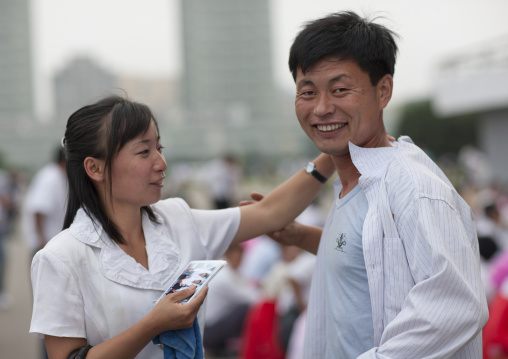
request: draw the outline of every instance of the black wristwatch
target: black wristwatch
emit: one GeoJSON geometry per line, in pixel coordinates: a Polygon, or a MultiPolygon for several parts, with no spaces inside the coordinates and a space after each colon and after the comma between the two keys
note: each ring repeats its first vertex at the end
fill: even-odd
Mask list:
{"type": "Polygon", "coordinates": [[[306,173],[310,174],[322,183],[326,183],[327,179],[315,169],[317,168],[313,162],[309,162],[305,168],[306,173]]]}
{"type": "Polygon", "coordinates": [[[67,359],[85,359],[88,352],[92,347],[91,345],[86,345],[82,347],[78,349],[77,349],[70,354],[67,359]]]}

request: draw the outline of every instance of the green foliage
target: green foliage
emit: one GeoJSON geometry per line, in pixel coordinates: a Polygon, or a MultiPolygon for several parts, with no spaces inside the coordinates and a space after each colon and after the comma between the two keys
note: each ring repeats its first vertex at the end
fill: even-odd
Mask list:
{"type": "Polygon", "coordinates": [[[473,114],[449,117],[445,118],[437,117],[431,107],[430,100],[411,103],[405,106],[402,111],[397,134],[410,136],[414,143],[436,158],[449,153],[457,154],[462,147],[469,144],[470,145],[476,146],[477,142],[477,117],[473,114]]]}

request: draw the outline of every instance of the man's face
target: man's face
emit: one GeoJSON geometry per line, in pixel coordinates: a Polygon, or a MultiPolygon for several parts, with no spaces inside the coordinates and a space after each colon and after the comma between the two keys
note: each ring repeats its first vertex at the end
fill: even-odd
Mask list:
{"type": "Polygon", "coordinates": [[[382,118],[382,111],[391,98],[392,84],[392,79],[391,75],[385,75],[376,86],[372,86],[368,73],[364,72],[353,60],[340,60],[333,58],[326,58],[311,66],[304,75],[299,68],[296,77],[296,92],[295,109],[300,125],[304,131],[322,152],[335,156],[349,155],[348,141],[360,147],[378,147],[387,145],[387,140],[382,118]]]}

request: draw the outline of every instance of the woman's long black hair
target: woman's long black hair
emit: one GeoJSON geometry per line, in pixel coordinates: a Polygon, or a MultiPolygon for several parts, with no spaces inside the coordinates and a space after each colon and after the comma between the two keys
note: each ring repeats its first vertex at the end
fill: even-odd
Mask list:
{"type": "MultiPolygon", "coordinates": [[[[128,100],[118,96],[110,96],[76,111],[68,118],[64,140],[67,174],[69,185],[68,203],[63,228],[68,228],[72,223],[79,208],[83,208],[86,213],[96,224],[100,225],[111,238],[118,243],[125,243],[115,223],[109,219],[92,183],[84,168],[84,161],[86,157],[93,157],[104,161],[110,185],[109,192],[111,199],[111,163],[113,158],[127,142],[146,132],[153,121],[158,131],[159,131],[157,122],[148,106],[128,100]]],[[[146,211],[153,222],[157,220],[150,206],[145,206],[140,209],[146,211]]]]}

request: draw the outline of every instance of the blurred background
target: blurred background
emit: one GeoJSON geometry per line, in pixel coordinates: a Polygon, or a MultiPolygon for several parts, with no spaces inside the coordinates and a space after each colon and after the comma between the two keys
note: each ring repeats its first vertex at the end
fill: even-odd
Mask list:
{"type": "MultiPolygon", "coordinates": [[[[438,163],[472,207],[487,235],[494,233],[484,208],[493,205],[499,214],[494,228],[504,230],[507,216],[508,150],[508,48],[508,2],[504,0],[431,0],[417,3],[400,0],[369,1],[363,0],[180,0],[0,0],[0,186],[15,186],[8,217],[11,224],[5,236],[6,286],[13,300],[0,314],[0,358],[37,358],[37,343],[28,334],[30,314],[29,259],[17,215],[24,199],[24,193],[34,174],[50,161],[64,134],[66,120],[75,110],[108,94],[120,94],[150,105],[159,121],[164,152],[169,165],[165,196],[181,196],[196,208],[214,208],[214,190],[206,183],[210,173],[221,172],[218,161],[225,158],[235,163],[234,185],[229,204],[247,196],[251,190],[266,192],[301,167],[318,152],[301,130],[294,114],[294,83],[287,67],[288,48],[303,23],[335,11],[352,10],[381,22],[399,35],[399,52],[394,79],[394,95],[385,113],[385,122],[391,135],[408,135],[438,163]]],[[[324,217],[328,208],[330,184],[319,201],[320,212],[324,217]]]]}

